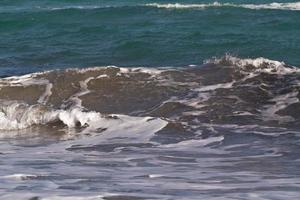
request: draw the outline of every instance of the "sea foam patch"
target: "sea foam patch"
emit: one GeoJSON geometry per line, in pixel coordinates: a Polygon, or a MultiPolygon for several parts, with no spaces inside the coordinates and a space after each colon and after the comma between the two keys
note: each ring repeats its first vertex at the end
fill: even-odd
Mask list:
{"type": "Polygon", "coordinates": [[[213,2],[215,3],[199,4],[191,4],[171,3],[167,4],[155,3],[146,4],[146,6],[159,8],[166,9],[199,9],[223,7],[233,7],[251,9],[255,9],[257,10],[262,9],[266,9],[287,10],[300,10],[300,2],[283,3],[279,3],[275,2],[267,4],[243,4],[225,3],[213,2]]]}

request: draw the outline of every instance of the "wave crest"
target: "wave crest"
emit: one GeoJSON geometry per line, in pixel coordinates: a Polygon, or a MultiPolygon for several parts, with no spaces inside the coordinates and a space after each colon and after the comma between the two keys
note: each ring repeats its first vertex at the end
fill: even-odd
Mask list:
{"type": "Polygon", "coordinates": [[[65,5],[60,7],[52,6],[38,6],[21,8],[17,7],[8,7],[0,9],[0,13],[30,12],[34,11],[43,12],[52,11],[75,10],[88,10],[109,9],[136,8],[149,7],[163,9],[199,9],[227,7],[240,8],[256,10],[266,9],[273,10],[283,10],[300,11],[300,2],[294,2],[280,3],[276,2],[265,4],[244,4],[224,3],[216,2],[210,3],[194,4],[172,3],[156,3],[140,4],[118,5],[65,5]]]}
{"type": "Polygon", "coordinates": [[[84,128],[84,132],[103,131],[110,130],[111,129],[121,131],[124,129],[133,130],[141,128],[142,131],[145,127],[151,126],[153,130],[157,131],[161,129],[168,124],[163,120],[158,118],[144,117],[132,117],[124,115],[108,115],[104,116],[97,112],[91,111],[84,111],[80,108],[74,108],[67,110],[54,110],[40,104],[33,105],[29,105],[25,103],[11,102],[6,101],[0,103],[0,130],[4,130],[9,131],[25,129],[37,125],[46,125],[57,122],[61,123],[65,125],[69,128],[84,128]]]}
{"type": "Polygon", "coordinates": [[[159,8],[170,9],[200,9],[214,7],[233,7],[251,9],[255,9],[257,10],[262,9],[266,9],[285,10],[300,10],[300,2],[284,3],[279,3],[275,2],[267,4],[241,4],[225,3],[213,2],[215,3],[201,4],[188,4],[172,3],[166,4],[154,3],[146,4],[146,6],[159,8]]]}
{"type": "Polygon", "coordinates": [[[43,125],[56,122],[61,122],[71,128],[78,126],[83,126],[88,125],[95,121],[99,121],[102,117],[100,113],[92,112],[84,112],[80,109],[76,108],[69,110],[52,110],[40,104],[30,105],[24,103],[5,101],[0,103],[0,129],[5,130],[16,130],[28,128],[34,125],[43,125]]]}
{"type": "Polygon", "coordinates": [[[300,70],[296,67],[286,65],[284,62],[272,60],[265,58],[261,57],[252,59],[251,58],[247,58],[245,59],[236,57],[229,55],[225,55],[224,57],[220,58],[215,58],[204,61],[205,64],[211,63],[216,64],[228,66],[235,66],[241,69],[247,69],[251,68],[253,72],[262,72],[280,74],[286,74],[300,72],[300,70]]]}
{"type": "Polygon", "coordinates": [[[18,77],[11,77],[0,79],[0,130],[12,130],[25,129],[32,126],[47,125],[52,128],[52,123],[59,123],[71,128],[80,127],[80,131],[113,130],[117,132],[125,128],[139,132],[150,126],[154,127],[158,131],[169,123],[180,124],[167,126],[170,132],[175,127],[188,131],[195,132],[202,123],[222,123],[233,122],[246,124],[277,125],[296,126],[300,118],[299,111],[299,68],[289,66],[282,62],[263,58],[245,59],[226,55],[221,58],[215,58],[205,61],[203,66],[196,66],[177,68],[121,68],[113,66],[105,67],[96,67],[84,69],[70,69],[59,71],[52,71],[41,73],[36,73],[18,77]]]}

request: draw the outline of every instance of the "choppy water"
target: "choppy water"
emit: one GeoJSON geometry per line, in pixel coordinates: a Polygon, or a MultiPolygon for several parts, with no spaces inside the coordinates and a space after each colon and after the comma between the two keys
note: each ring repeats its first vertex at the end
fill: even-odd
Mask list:
{"type": "Polygon", "coordinates": [[[0,5],[0,98],[0,199],[104,199],[108,200],[127,199],[299,199],[300,171],[300,111],[300,59],[300,2],[294,1],[136,1],[25,1],[1,0],[0,5]]]}

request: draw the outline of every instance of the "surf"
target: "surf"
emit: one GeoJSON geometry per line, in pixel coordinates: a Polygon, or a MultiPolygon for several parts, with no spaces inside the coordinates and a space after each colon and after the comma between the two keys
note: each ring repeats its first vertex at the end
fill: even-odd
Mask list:
{"type": "Polygon", "coordinates": [[[297,121],[300,117],[291,109],[299,104],[299,68],[287,65],[283,62],[262,58],[246,59],[225,55],[224,57],[205,60],[203,65],[177,68],[125,68],[113,66],[78,69],[56,70],[4,78],[0,79],[0,126],[2,130],[16,130],[25,129],[35,126],[47,126],[51,129],[52,124],[60,124],[71,129],[80,128],[86,132],[96,131],[106,131],[116,127],[119,131],[125,127],[135,129],[139,126],[141,134],[148,126],[153,126],[157,130],[168,130],[170,123],[184,124],[186,131],[195,129],[202,124],[213,120],[216,124],[231,122],[246,124],[255,124],[279,126],[297,126],[297,121]],[[140,125],[134,121],[138,121],[144,125],[140,125]]]}
{"type": "Polygon", "coordinates": [[[238,8],[242,8],[256,10],[264,9],[279,10],[292,10],[296,11],[300,10],[300,2],[283,3],[279,3],[275,2],[267,4],[243,4],[225,3],[213,2],[215,3],[199,4],[191,4],[171,3],[166,4],[154,3],[146,4],[146,6],[164,9],[197,9],[214,8],[218,8],[222,7],[227,8],[225,7],[231,8],[229,7],[238,8]]]}

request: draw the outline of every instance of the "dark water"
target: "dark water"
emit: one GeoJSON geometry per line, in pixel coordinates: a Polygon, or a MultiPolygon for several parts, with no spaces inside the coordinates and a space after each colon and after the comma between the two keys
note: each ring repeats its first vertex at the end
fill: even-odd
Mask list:
{"type": "Polygon", "coordinates": [[[214,2],[208,1],[72,1],[15,1],[1,0],[0,5],[0,77],[0,126],[0,199],[102,200],[169,199],[299,199],[300,170],[300,113],[300,62],[299,58],[300,48],[300,3],[296,1],[227,1],[214,2]]]}

